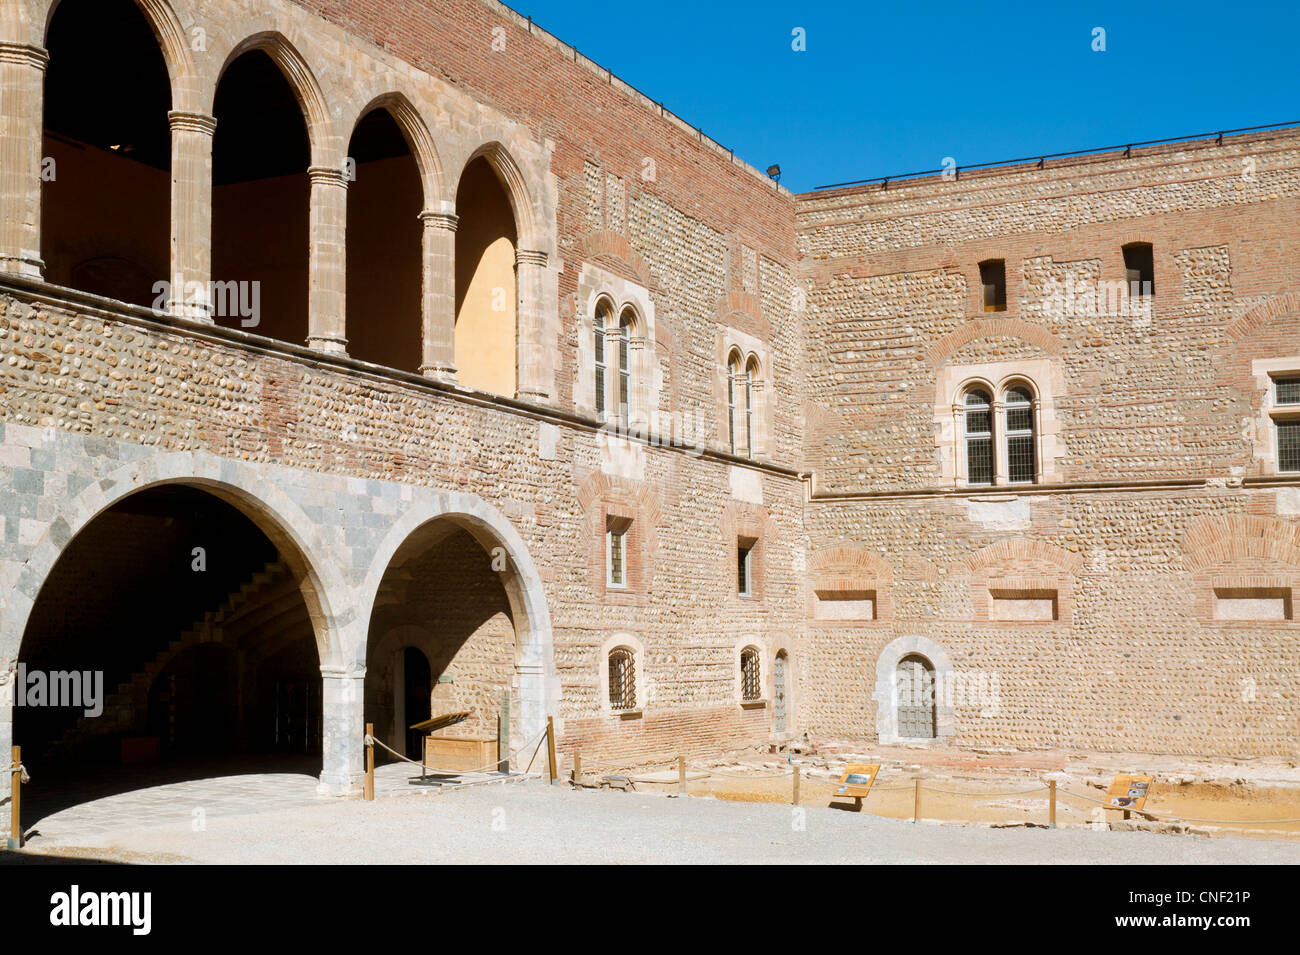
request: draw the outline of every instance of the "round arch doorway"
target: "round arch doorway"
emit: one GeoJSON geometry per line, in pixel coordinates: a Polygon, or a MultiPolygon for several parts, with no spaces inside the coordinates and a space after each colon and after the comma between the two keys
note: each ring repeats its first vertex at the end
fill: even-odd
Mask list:
{"type": "MultiPolygon", "coordinates": [[[[321,679],[316,627],[303,590],[302,559],[282,550],[263,529],[269,518],[249,516],[234,489],[161,483],[126,495],[90,518],[64,547],[46,575],[23,632],[18,657],[28,687],[41,675],[82,674],[82,706],[20,694],[14,702],[14,739],[37,780],[24,801],[24,822],[92,798],[173,782],[246,772],[300,773],[311,779],[321,771],[321,679]]],[[[283,544],[289,538],[278,528],[270,529],[283,544]]]]}

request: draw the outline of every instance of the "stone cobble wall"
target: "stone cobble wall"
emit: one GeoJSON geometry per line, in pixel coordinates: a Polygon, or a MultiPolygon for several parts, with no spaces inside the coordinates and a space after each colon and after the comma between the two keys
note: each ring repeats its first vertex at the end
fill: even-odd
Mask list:
{"type": "Polygon", "coordinates": [[[914,633],[945,648],[956,670],[955,743],[962,746],[1081,747],[1190,754],[1281,755],[1292,753],[1300,719],[1292,691],[1300,674],[1295,648],[1296,622],[1215,622],[1197,595],[1205,585],[1189,564],[1191,531],[1212,517],[1239,520],[1252,514],[1296,532],[1295,511],[1283,491],[1225,489],[1028,496],[1029,526],[1013,533],[974,519],[966,498],[813,504],[807,513],[810,539],[858,546],[892,567],[893,619],[876,622],[809,621],[804,666],[818,677],[818,691],[805,697],[801,713],[812,731],[860,738],[877,732],[876,661],[888,643],[914,633]],[[1056,571],[1062,606],[1060,620],[1028,623],[978,620],[976,602],[987,600],[987,577],[1023,575],[1027,542],[1050,545],[1076,562],[1073,572],[1056,571]],[[978,551],[1014,541],[1004,557],[971,563],[978,551]]]}
{"type": "Polygon", "coordinates": [[[25,558],[68,501],[126,459],[139,460],[181,451],[203,454],[273,476],[288,471],[307,489],[299,498],[304,515],[351,548],[340,569],[356,578],[366,572],[410,489],[471,492],[504,514],[524,540],[542,578],[553,632],[561,717],[598,716],[599,646],[611,631],[634,632],[647,647],[648,714],[681,705],[731,704],[738,678],[731,657],[738,642],[798,631],[802,616],[796,554],[802,547],[802,488],[790,477],[770,473],[759,480],[774,530],[768,546],[771,585],[760,602],[734,604],[731,616],[716,614],[735,587],[734,543],[724,540],[720,517],[733,495],[730,464],[683,451],[640,446],[632,480],[661,498],[657,552],[644,605],[630,608],[598,599],[580,556],[590,549],[578,488],[595,471],[623,468],[609,451],[609,438],[590,427],[548,422],[439,389],[264,351],[236,332],[198,338],[188,330],[40,301],[12,289],[0,298],[0,383],[4,396],[4,420],[32,446],[7,451],[3,549],[9,582],[19,578],[25,558]],[[554,430],[553,451],[542,453],[542,429],[554,430]],[[325,489],[349,489],[358,487],[343,503],[325,489]]]}
{"type": "MultiPolygon", "coordinates": [[[[1047,356],[1062,370],[1065,392],[1054,396],[1063,452],[1058,463],[1063,481],[1262,473],[1245,426],[1262,395],[1256,381],[1226,361],[1232,324],[1259,306],[1295,290],[1300,261],[1300,154],[1292,132],[1267,140],[1245,139],[1054,169],[992,173],[955,180],[799,196],[800,246],[808,295],[808,398],[819,426],[809,437],[809,456],[821,490],[906,489],[942,485],[934,427],[934,407],[953,400],[936,394],[937,374],[946,367],[1047,356]],[[1155,254],[1155,303],[1125,310],[1107,303],[1105,283],[1124,284],[1123,244],[1149,241],[1155,254]],[[1005,259],[1008,303],[1004,312],[984,313],[979,296],[979,260],[1005,259]],[[990,325],[971,341],[970,327],[979,320],[990,325]]],[[[1274,355],[1295,354],[1295,342],[1274,338],[1274,355]]]]}

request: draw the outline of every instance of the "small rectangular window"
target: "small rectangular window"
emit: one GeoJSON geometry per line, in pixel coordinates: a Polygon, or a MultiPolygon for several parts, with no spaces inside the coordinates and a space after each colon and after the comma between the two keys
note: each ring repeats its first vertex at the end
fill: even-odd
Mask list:
{"type": "Polygon", "coordinates": [[[1005,311],[1007,306],[1005,260],[1000,259],[981,261],[979,265],[983,296],[983,308],[985,312],[1005,311]]]}
{"type": "Polygon", "coordinates": [[[1155,295],[1153,246],[1149,243],[1132,243],[1124,246],[1122,250],[1131,299],[1151,298],[1155,295]]]}
{"type": "Polygon", "coordinates": [[[627,534],[631,521],[624,518],[609,517],[607,521],[606,542],[607,572],[607,586],[614,588],[625,588],[627,584],[627,534]]]}
{"type": "Polygon", "coordinates": [[[756,540],[749,538],[739,538],[737,546],[737,591],[739,596],[747,597],[752,595],[752,555],[756,540]]]}

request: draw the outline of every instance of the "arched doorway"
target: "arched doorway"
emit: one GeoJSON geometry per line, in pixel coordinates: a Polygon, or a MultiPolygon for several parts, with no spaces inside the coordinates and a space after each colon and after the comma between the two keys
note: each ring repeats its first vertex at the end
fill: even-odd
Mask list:
{"type": "Polygon", "coordinates": [[[366,671],[366,720],[375,724],[378,732],[393,726],[388,745],[417,759],[423,734],[409,732],[410,724],[432,717],[467,711],[470,717],[443,735],[481,740],[496,740],[504,697],[511,692],[516,660],[515,618],[500,573],[492,569],[492,555],[465,529],[448,519],[422,526],[395,555],[384,574],[371,618],[366,671]]]}
{"type": "Polygon", "coordinates": [[[45,80],[41,218],[41,253],[46,281],[137,305],[165,307],[168,294],[155,292],[155,284],[169,279],[171,133],[168,117],[172,99],[167,65],[149,22],[133,0],[62,0],[51,17],[46,43],[50,57],[45,80]]]}
{"type": "Polygon", "coordinates": [[[410,728],[432,717],[432,674],[429,660],[419,648],[407,646],[402,652],[403,713],[401,723],[405,730],[405,753],[408,758],[420,758],[422,741],[425,733],[410,728]]]}
{"type": "Polygon", "coordinates": [[[786,650],[780,650],[775,658],[773,670],[773,709],[774,729],[775,733],[784,733],[787,728],[787,686],[789,661],[786,650]]]}
{"type": "Polygon", "coordinates": [[[516,391],[517,294],[516,271],[517,228],[510,199],[491,163],[481,155],[467,165],[458,184],[455,212],[459,218],[455,239],[456,310],[455,359],[460,385],[513,397],[516,391]]]}
{"type": "Polygon", "coordinates": [[[934,667],[928,659],[918,654],[909,654],[899,661],[895,678],[897,705],[897,718],[898,736],[907,739],[936,739],[935,696],[934,667]]]}
{"type": "MultiPolygon", "coordinates": [[[[26,822],[90,798],[169,782],[249,771],[301,774],[309,782],[321,771],[321,681],[316,626],[303,589],[300,557],[282,550],[255,519],[224,491],[180,484],[159,484],[132,493],[105,508],[76,531],[47,574],[24,628],[18,654],[20,684],[51,683],[61,674],[80,674],[80,700],[34,699],[22,686],[14,708],[14,739],[36,780],[24,798],[26,822]]],[[[278,541],[288,539],[279,529],[269,529],[278,541]]]]}

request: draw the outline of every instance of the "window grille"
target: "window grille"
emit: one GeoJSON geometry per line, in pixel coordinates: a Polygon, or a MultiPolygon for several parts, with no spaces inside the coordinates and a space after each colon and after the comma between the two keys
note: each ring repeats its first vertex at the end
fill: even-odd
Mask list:
{"type": "Polygon", "coordinates": [[[606,308],[602,305],[597,308],[594,321],[594,351],[595,359],[594,363],[595,375],[594,379],[596,416],[598,420],[604,421],[606,412],[606,348],[605,337],[606,315],[606,308]]]}
{"type": "Polygon", "coordinates": [[[630,341],[631,321],[629,313],[624,312],[619,325],[618,360],[618,418],[624,429],[628,426],[630,415],[630,382],[631,378],[630,359],[630,341]]]}
{"type": "Polygon", "coordinates": [[[760,658],[757,649],[753,647],[747,647],[742,651],[740,665],[742,689],[742,698],[745,702],[761,700],[760,658]]]}
{"type": "Polygon", "coordinates": [[[966,451],[967,484],[992,484],[994,475],[993,458],[991,399],[987,393],[979,389],[966,392],[964,403],[964,423],[966,451]]]}
{"type": "Polygon", "coordinates": [[[1013,483],[1032,483],[1036,476],[1036,458],[1032,396],[1024,387],[1012,387],[1007,390],[1004,402],[1006,429],[1008,480],[1013,483]]]}
{"type": "Polygon", "coordinates": [[[740,541],[737,547],[737,580],[738,596],[750,596],[752,585],[751,562],[754,543],[750,542],[740,541]]]}
{"type": "Polygon", "coordinates": [[[635,709],[636,705],[635,671],[634,656],[631,650],[624,648],[617,648],[609,653],[608,664],[609,700],[612,709],[617,710],[635,709]]]}
{"type": "Polygon", "coordinates": [[[627,586],[626,548],[626,534],[631,522],[621,519],[611,519],[607,527],[607,586],[619,588],[627,586]]]}

